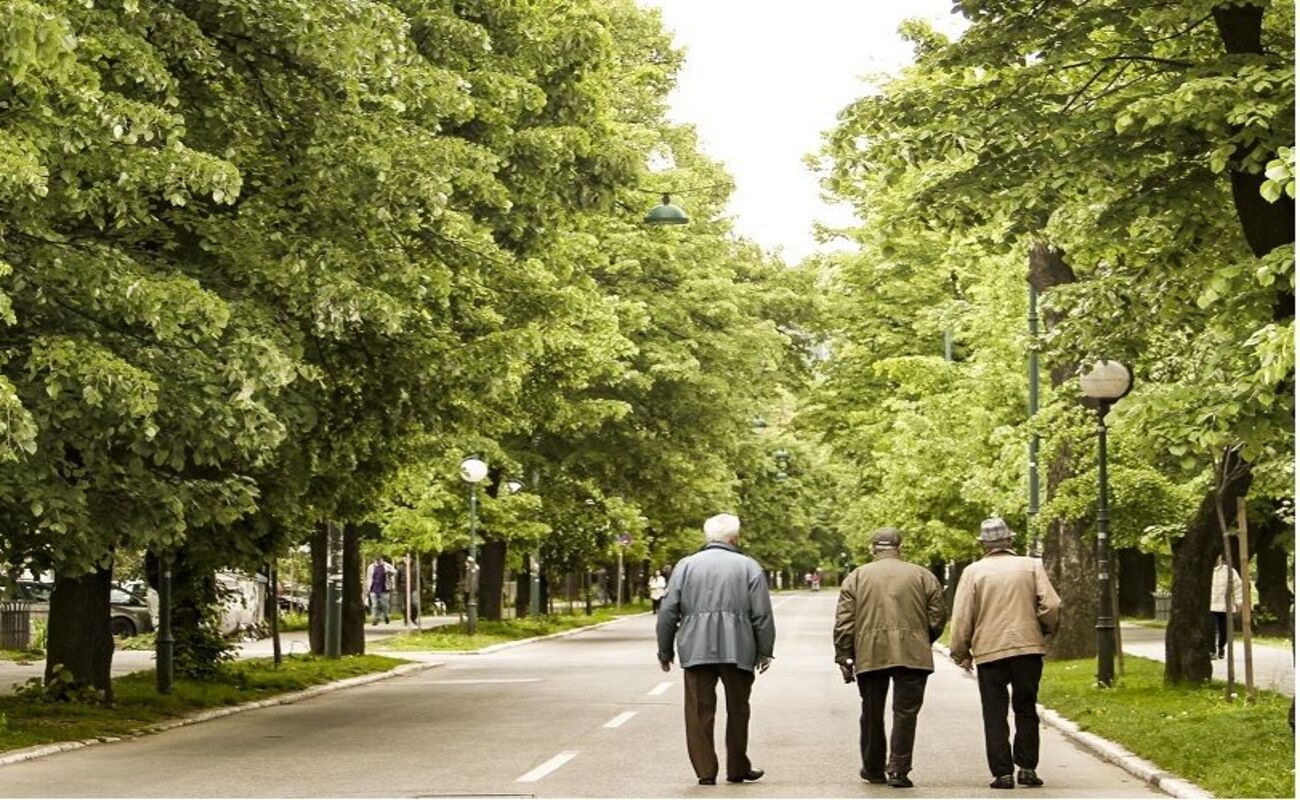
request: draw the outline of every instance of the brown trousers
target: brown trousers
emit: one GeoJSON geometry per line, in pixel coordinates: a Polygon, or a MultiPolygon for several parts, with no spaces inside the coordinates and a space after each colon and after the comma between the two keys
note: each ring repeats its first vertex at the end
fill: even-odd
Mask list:
{"type": "Polygon", "coordinates": [[[754,680],[754,672],[740,669],[735,664],[722,663],[691,666],[685,669],[685,718],[688,753],[698,778],[716,778],[719,766],[714,743],[714,726],[717,702],[717,682],[721,679],[726,695],[727,721],[726,725],[727,777],[734,778],[746,775],[752,769],[747,754],[748,726],[750,714],[749,698],[754,680]]]}

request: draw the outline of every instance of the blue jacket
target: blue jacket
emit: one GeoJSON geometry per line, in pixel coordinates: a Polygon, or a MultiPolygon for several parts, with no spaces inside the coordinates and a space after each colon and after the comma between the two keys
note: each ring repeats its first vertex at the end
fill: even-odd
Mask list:
{"type": "Polygon", "coordinates": [[[729,544],[714,541],[698,552],[681,560],[672,572],[657,620],[658,656],[661,663],[674,660],[674,639],[682,668],[704,664],[731,663],[742,669],[752,671],[757,660],[773,657],[775,628],[765,574],[758,563],[729,544]]]}

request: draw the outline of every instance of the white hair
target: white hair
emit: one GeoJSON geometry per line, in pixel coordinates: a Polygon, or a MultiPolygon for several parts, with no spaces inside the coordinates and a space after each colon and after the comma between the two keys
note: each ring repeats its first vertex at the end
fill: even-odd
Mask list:
{"type": "Polygon", "coordinates": [[[704,524],[704,532],[706,540],[712,542],[723,541],[739,537],[740,527],[740,519],[734,515],[723,513],[709,518],[704,524]]]}

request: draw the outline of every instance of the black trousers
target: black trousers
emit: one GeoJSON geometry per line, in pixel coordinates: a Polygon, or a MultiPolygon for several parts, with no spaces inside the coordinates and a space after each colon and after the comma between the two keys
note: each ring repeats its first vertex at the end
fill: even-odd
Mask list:
{"type": "Polygon", "coordinates": [[[893,688],[893,721],[889,747],[888,772],[906,775],[911,769],[917,718],[923,702],[925,687],[929,672],[904,666],[858,673],[856,677],[862,705],[860,721],[860,750],[863,768],[869,774],[877,777],[886,771],[886,744],[884,718],[886,696],[892,680],[893,688]]]}
{"type": "Polygon", "coordinates": [[[717,704],[716,685],[720,680],[724,686],[727,716],[725,737],[726,747],[726,777],[739,778],[752,770],[747,754],[748,730],[750,714],[749,701],[755,674],[728,663],[693,665],[684,670],[685,719],[688,753],[697,778],[716,778],[719,766],[714,743],[714,726],[717,704]]]}
{"type": "Polygon", "coordinates": [[[1039,757],[1039,719],[1036,709],[1038,691],[1043,669],[1043,657],[1039,655],[1020,655],[977,665],[988,764],[993,777],[1012,775],[1016,766],[1025,769],[1037,769],[1039,757]],[[1008,700],[1015,717],[1014,747],[1009,741],[1008,700]]]}
{"type": "Polygon", "coordinates": [[[1210,617],[1213,628],[1210,637],[1212,654],[1216,653],[1221,656],[1225,653],[1227,641],[1227,616],[1226,612],[1217,612],[1211,611],[1210,617]]]}

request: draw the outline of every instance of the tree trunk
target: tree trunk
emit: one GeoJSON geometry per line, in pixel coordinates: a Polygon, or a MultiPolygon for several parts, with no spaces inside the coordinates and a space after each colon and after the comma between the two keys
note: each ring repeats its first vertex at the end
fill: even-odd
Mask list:
{"type": "Polygon", "coordinates": [[[1145,553],[1133,548],[1117,549],[1118,568],[1119,614],[1126,616],[1149,618],[1154,618],[1154,599],[1152,594],[1156,587],[1156,566],[1154,554],[1145,553]]]}
{"type": "Polygon", "coordinates": [[[521,619],[528,616],[530,608],[531,586],[531,574],[527,569],[518,574],[516,580],[515,611],[516,619],[521,619]]]}
{"type": "Polygon", "coordinates": [[[357,524],[349,522],[344,525],[343,533],[342,586],[343,599],[342,606],[342,627],[340,651],[342,655],[359,655],[365,653],[365,635],[364,630],[366,610],[362,592],[361,530],[357,524]]]}
{"type": "Polygon", "coordinates": [[[270,635],[272,640],[273,658],[273,665],[278,668],[282,663],[282,652],[279,622],[279,591],[277,562],[273,558],[268,564],[267,570],[268,574],[268,595],[270,635]]]}
{"type": "Polygon", "coordinates": [[[172,565],[172,619],[174,638],[174,662],[176,675],[199,680],[207,680],[212,678],[232,648],[223,638],[221,628],[221,606],[215,571],[211,561],[193,547],[186,545],[174,551],[172,565]]]}
{"type": "Polygon", "coordinates": [[[105,703],[112,703],[111,667],[114,645],[110,623],[110,594],[112,575],[111,569],[100,569],[74,579],[57,574],[49,608],[45,678],[47,684],[57,676],[60,667],[70,672],[73,686],[87,686],[103,692],[105,703]]]}
{"type": "Polygon", "coordinates": [[[325,652],[327,606],[328,555],[328,531],[326,523],[319,522],[309,538],[310,548],[311,568],[308,618],[309,647],[312,654],[321,655],[325,652]]]}
{"type": "Polygon", "coordinates": [[[1270,514],[1267,520],[1255,526],[1257,537],[1252,549],[1256,556],[1255,576],[1260,607],[1272,619],[1256,627],[1263,632],[1272,632],[1288,635],[1293,633],[1292,613],[1293,595],[1287,583],[1289,575],[1287,552],[1283,545],[1293,530],[1274,515],[1270,514]]]}
{"type": "MultiPolygon", "coordinates": [[[[1211,643],[1207,636],[1212,575],[1216,555],[1222,553],[1222,539],[1216,508],[1217,488],[1211,488],[1203,498],[1185,534],[1173,543],[1173,573],[1171,615],[1166,632],[1165,683],[1204,683],[1211,678],[1211,643]]],[[[1233,502],[1232,498],[1245,496],[1253,477],[1248,464],[1234,452],[1228,454],[1222,467],[1231,476],[1221,493],[1225,502],[1233,502]]]]}
{"type": "Polygon", "coordinates": [[[505,542],[500,540],[488,540],[482,544],[479,554],[479,620],[502,620],[502,601],[507,547],[505,542]]]}
{"type": "MultiPolygon", "coordinates": [[[[1099,602],[1095,555],[1091,543],[1084,538],[1085,525],[1081,521],[1056,519],[1049,522],[1043,544],[1043,562],[1051,580],[1062,600],[1061,625],[1050,646],[1049,657],[1065,659],[1090,657],[1096,655],[1096,637],[1095,620],[1099,602]]],[[[1076,277],[1061,251],[1044,244],[1033,245],[1030,252],[1028,280],[1041,297],[1046,297],[1055,286],[1076,282],[1076,277]]],[[[1074,455],[1068,447],[1058,445],[1049,458],[1047,471],[1046,498],[1051,501],[1062,482],[1074,475],[1074,455]]],[[[1077,363],[1054,364],[1050,371],[1051,386],[1058,387],[1072,379],[1077,370],[1077,363]]],[[[1050,333],[1060,321],[1060,312],[1049,311],[1044,316],[1045,330],[1050,333]]]]}
{"type": "Polygon", "coordinates": [[[436,559],[435,572],[435,597],[444,603],[448,612],[456,612],[460,606],[460,597],[461,569],[463,554],[457,551],[445,551],[439,553],[436,559]]]}

